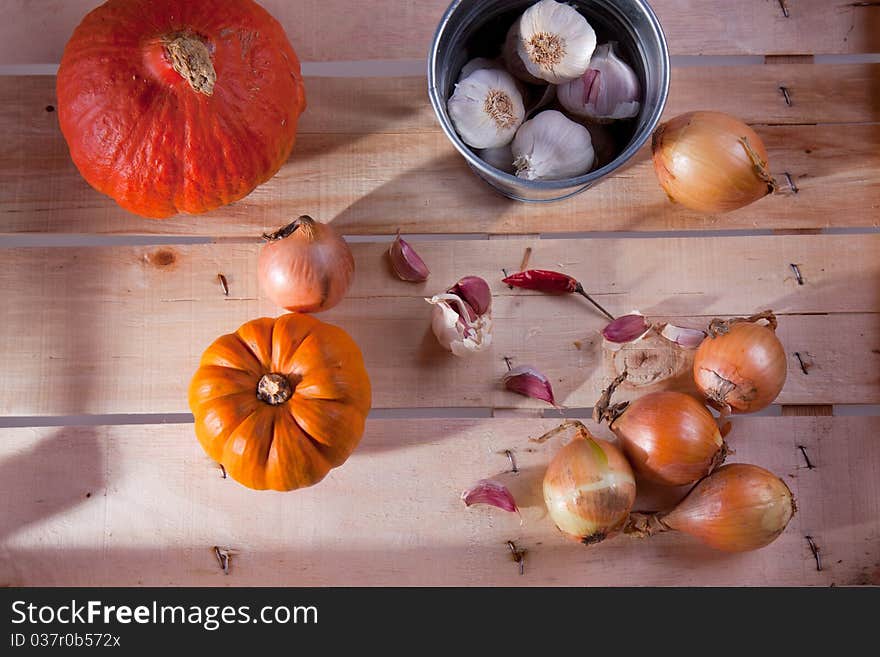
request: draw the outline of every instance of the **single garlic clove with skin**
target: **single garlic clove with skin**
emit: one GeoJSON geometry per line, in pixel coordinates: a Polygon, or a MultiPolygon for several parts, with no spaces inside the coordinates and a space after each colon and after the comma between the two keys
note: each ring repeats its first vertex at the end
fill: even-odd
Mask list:
{"type": "Polygon", "coordinates": [[[615,53],[614,42],[597,47],[586,72],[577,78],[559,86],[557,90],[557,97],[561,105],[571,114],[594,121],[604,123],[636,117],[640,110],[641,86],[635,71],[615,53]]]}
{"type": "Polygon", "coordinates": [[[597,43],[595,31],[578,11],[569,5],[550,0],[541,0],[525,11],[520,20],[517,51],[528,72],[532,75],[553,84],[561,84],[583,75],[588,67],[597,43]]]}
{"type": "Polygon", "coordinates": [[[629,314],[618,317],[607,325],[602,332],[603,337],[607,342],[617,346],[617,348],[623,345],[637,342],[642,339],[652,330],[652,326],[642,314],[638,311],[633,311],[629,314]]]}
{"type": "Polygon", "coordinates": [[[492,298],[490,287],[484,279],[476,276],[466,276],[458,281],[455,285],[450,288],[447,292],[458,296],[478,315],[483,315],[487,313],[491,310],[492,298]]]}
{"type": "Polygon", "coordinates": [[[483,504],[493,506],[509,512],[520,513],[515,500],[508,488],[498,481],[487,479],[482,479],[477,482],[477,484],[466,490],[461,495],[461,499],[467,507],[477,504],[483,504]]]}
{"type": "Polygon", "coordinates": [[[409,282],[424,282],[429,278],[430,271],[424,261],[407,241],[402,239],[399,232],[389,248],[388,255],[393,271],[401,280],[409,282]]]}
{"type": "Polygon", "coordinates": [[[495,168],[506,173],[514,173],[513,159],[511,144],[491,149],[481,149],[476,151],[477,156],[486,163],[495,168]]]}
{"type": "Polygon", "coordinates": [[[547,377],[535,368],[530,366],[518,366],[505,373],[502,379],[502,383],[507,390],[524,396],[544,401],[556,407],[556,404],[551,383],[547,377]]]}
{"type": "Polygon", "coordinates": [[[701,330],[676,326],[671,324],[666,324],[661,331],[661,336],[683,348],[690,349],[695,349],[699,347],[707,336],[705,332],[701,330]]]}
{"type": "Polygon", "coordinates": [[[516,175],[527,180],[558,180],[577,177],[589,172],[596,160],[589,131],[582,125],[572,121],[556,110],[545,110],[523,124],[517,133],[512,145],[516,175]]]}
{"type": "Polygon", "coordinates": [[[451,121],[462,140],[471,147],[479,149],[496,148],[510,143],[525,117],[525,113],[522,96],[513,77],[505,71],[494,69],[478,69],[457,84],[454,92],[446,104],[451,121]]]}

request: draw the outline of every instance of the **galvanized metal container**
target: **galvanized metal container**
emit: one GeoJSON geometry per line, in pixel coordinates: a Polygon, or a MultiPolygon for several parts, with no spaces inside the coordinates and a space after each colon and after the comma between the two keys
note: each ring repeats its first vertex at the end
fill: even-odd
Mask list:
{"type": "Polygon", "coordinates": [[[428,82],[430,99],[443,130],[477,175],[507,197],[521,201],[546,202],[564,199],[584,191],[626,164],[650,138],[659,121],[668,95],[670,75],[669,55],[661,25],[648,3],[642,0],[569,0],[588,20],[597,33],[600,43],[609,40],[617,41],[621,52],[640,78],[644,95],[640,114],[635,119],[634,133],[622,151],[613,161],[585,175],[576,178],[554,181],[529,181],[501,171],[485,163],[458,137],[447,112],[447,101],[453,90],[461,69],[468,60],[481,53],[474,46],[474,35],[484,30],[501,29],[509,25],[537,0],[455,0],[446,11],[438,27],[430,50],[428,64],[428,82]]]}

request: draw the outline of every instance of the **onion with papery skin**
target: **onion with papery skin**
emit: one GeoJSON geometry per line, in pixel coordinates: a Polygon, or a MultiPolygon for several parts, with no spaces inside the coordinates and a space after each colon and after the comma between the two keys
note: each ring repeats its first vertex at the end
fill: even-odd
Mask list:
{"type": "Polygon", "coordinates": [[[770,310],[750,317],[727,320],[714,319],[708,329],[709,336],[702,342],[695,355],[694,366],[694,377],[698,388],[711,404],[724,412],[749,413],[758,411],[770,405],[776,398],[784,386],[787,372],[787,363],[785,351],[775,332],[777,325],[776,317],[770,310]],[[767,321],[767,325],[757,323],[761,321],[767,321]]]}
{"type": "Polygon", "coordinates": [[[679,531],[691,535],[710,547],[727,552],[740,552],[758,549],[771,543],[781,534],[796,511],[795,500],[789,488],[779,477],[761,467],[745,464],[732,464],[723,466],[702,481],[670,512],[650,514],[633,513],[624,532],[642,537],[671,530],[679,531]]]}
{"type": "Polygon", "coordinates": [[[272,302],[290,311],[303,312],[318,312],[330,309],[341,301],[351,284],[355,266],[352,254],[345,240],[329,225],[318,222],[307,216],[301,216],[297,220],[274,233],[262,236],[267,242],[260,252],[258,264],[258,276],[261,289],[272,302]]]}
{"type": "Polygon", "coordinates": [[[578,430],[575,438],[559,450],[548,467],[543,482],[544,499],[551,518],[563,534],[586,545],[597,543],[620,531],[625,525],[636,496],[636,485],[631,467],[619,449],[609,442],[594,438],[582,423],[570,420],[537,440],[543,441],[563,430],[574,427],[578,430]]]}
{"type": "Polygon", "coordinates": [[[618,439],[630,463],[639,475],[658,484],[676,486],[691,484],[708,475],[722,463],[728,451],[715,419],[703,404],[687,394],[671,391],[652,392],[633,401],[611,405],[611,398],[616,388],[626,377],[625,371],[605,390],[594,408],[594,420],[598,422],[605,420],[618,439]]]}
{"type": "Polygon", "coordinates": [[[723,213],[741,208],[775,191],[776,185],[768,169],[768,155],[762,140],[750,127],[737,119],[723,113],[699,111],[680,115],[661,125],[653,134],[652,149],[655,172],[661,185],[671,200],[695,211],[707,213],[723,213]]]}

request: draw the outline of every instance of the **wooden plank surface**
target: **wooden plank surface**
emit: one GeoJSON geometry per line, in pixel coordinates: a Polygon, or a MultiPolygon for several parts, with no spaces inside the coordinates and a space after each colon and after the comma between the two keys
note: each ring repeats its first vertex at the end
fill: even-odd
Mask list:
{"type": "MultiPolygon", "coordinates": [[[[0,532],[0,585],[562,585],[825,585],[880,584],[880,421],[876,418],[739,418],[728,440],[737,451],[732,461],[757,463],[781,476],[795,494],[799,511],[779,539],[760,551],[734,555],[715,552],[682,535],[667,534],[643,540],[620,536],[588,548],[560,536],[545,513],[539,489],[545,466],[561,442],[529,443],[556,422],[521,419],[370,421],[363,442],[349,461],[316,487],[287,494],[248,491],[227,478],[203,454],[188,425],[0,430],[0,509],[5,520],[0,532]],[[496,476],[509,486],[522,509],[523,519],[486,507],[465,508],[459,499],[460,491],[486,476],[496,476]],[[212,546],[234,550],[228,577],[220,571],[212,546]],[[512,561],[506,543],[509,539],[526,552],[524,576],[512,561]],[[804,535],[811,535],[821,550],[823,570],[818,572],[804,535]],[[508,474],[507,448],[515,453],[520,474],[508,474]],[[806,469],[800,446],[806,449],[815,468],[806,469]]],[[[671,507],[686,489],[662,489],[640,486],[639,509],[671,507]]],[[[609,436],[604,426],[596,434],[609,436]]]]}
{"type": "MultiPolygon", "coordinates": [[[[833,3],[826,0],[787,0],[788,18],[777,0],[763,0],[686,2],[681,0],[653,0],[652,5],[660,18],[672,53],[691,55],[842,53],[880,52],[880,14],[874,6],[863,6],[859,3],[833,3]]],[[[424,58],[437,24],[449,2],[445,0],[428,0],[421,2],[352,3],[348,0],[263,0],[262,4],[282,23],[300,57],[305,61],[424,58]]],[[[86,11],[100,4],[100,0],[5,0],[6,14],[17,18],[0,26],[0,63],[59,62],[66,41],[86,11]]]]}
{"type": "MultiPolygon", "coordinates": [[[[392,91],[386,96],[367,81],[321,80],[312,86],[317,93],[294,154],[278,175],[242,201],[199,218],[183,216],[160,222],[132,216],[89,187],[73,166],[57,126],[56,114],[45,110],[52,102],[52,78],[2,78],[0,94],[10,100],[0,104],[0,125],[8,125],[8,137],[0,146],[0,212],[3,232],[150,233],[243,237],[255,235],[304,211],[334,223],[349,234],[392,234],[397,228],[416,233],[508,233],[778,228],[793,229],[838,226],[876,226],[880,201],[880,127],[876,125],[826,125],[841,107],[862,109],[840,109],[839,120],[876,118],[879,105],[863,96],[862,102],[846,103],[858,93],[849,83],[835,86],[842,100],[823,113],[819,97],[829,85],[802,71],[820,66],[789,65],[751,68],[772,69],[736,101],[703,101],[707,72],[690,74],[671,110],[734,104],[755,121],[819,122],[824,125],[778,125],[757,127],[770,152],[771,169],[783,182],[781,193],[723,217],[693,213],[671,203],[656,182],[647,145],[629,166],[591,190],[562,204],[528,204],[505,200],[476,178],[439,129],[428,109],[419,78],[378,80],[392,91]],[[793,108],[787,108],[777,86],[782,82],[791,85],[793,108]],[[783,172],[788,172],[798,190],[796,194],[784,184],[783,172]],[[754,111],[745,107],[760,98],[754,111]],[[327,114],[318,110],[325,107],[336,108],[327,114]]],[[[855,67],[856,79],[878,78],[877,67],[855,67]]],[[[741,96],[716,89],[710,96],[728,99],[741,96]]],[[[732,77],[727,77],[724,86],[733,88],[732,77]]]]}
{"type": "MultiPolygon", "coordinates": [[[[386,243],[353,244],[358,274],[347,300],[321,318],[346,328],[361,346],[374,384],[374,408],[537,406],[499,389],[504,356],[539,367],[553,380],[559,401],[569,407],[591,407],[608,381],[626,365],[643,392],[655,386],[689,386],[689,354],[676,351],[659,338],[610,355],[598,337],[605,321],[579,297],[549,297],[505,288],[501,268],[518,269],[526,245],[533,248],[530,267],[563,270],[582,280],[588,291],[616,315],[637,308],[654,318],[672,317],[680,323],[704,326],[712,315],[743,315],[771,307],[783,315],[780,333],[789,355],[790,376],[779,403],[879,403],[876,372],[880,335],[876,281],[880,271],[880,235],[657,239],[438,241],[416,243],[433,272],[429,283],[413,285],[394,279],[385,260],[386,243]],[[482,275],[493,285],[495,337],[492,349],[471,359],[456,359],[439,347],[430,331],[430,307],[422,300],[469,274],[482,275]],[[800,352],[809,369],[806,376],[800,370],[793,352],[800,352]],[[798,264],[805,284],[799,286],[789,265],[798,264]]],[[[187,412],[185,389],[202,351],[213,339],[256,317],[278,313],[259,293],[256,272],[258,244],[219,244],[186,246],[8,249],[0,263],[0,347],[6,356],[0,384],[0,414],[35,415],[187,412]],[[216,279],[221,271],[228,279],[231,295],[224,298],[216,279]]]]}

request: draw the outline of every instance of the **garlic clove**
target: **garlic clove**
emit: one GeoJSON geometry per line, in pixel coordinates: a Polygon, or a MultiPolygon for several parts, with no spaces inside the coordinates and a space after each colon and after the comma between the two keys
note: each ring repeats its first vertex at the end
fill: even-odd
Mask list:
{"type": "Polygon", "coordinates": [[[666,324],[661,332],[661,336],[670,341],[686,349],[697,349],[706,337],[706,333],[702,330],[680,327],[670,324],[666,324]]]}
{"type": "Polygon", "coordinates": [[[461,500],[469,507],[475,504],[484,504],[493,506],[509,512],[513,512],[520,513],[515,500],[506,486],[494,480],[484,479],[479,481],[476,485],[464,491],[461,496],[461,500]]]}
{"type": "Polygon", "coordinates": [[[504,70],[504,66],[502,62],[497,59],[492,59],[481,57],[477,57],[467,62],[461,69],[457,82],[461,82],[475,71],[480,70],[504,70]]]}
{"type": "Polygon", "coordinates": [[[573,115],[604,123],[635,117],[640,111],[641,86],[637,75],[629,65],[617,56],[612,42],[596,48],[586,73],[558,87],[557,97],[561,105],[573,115]]]}
{"type": "Polygon", "coordinates": [[[487,282],[482,278],[475,276],[468,276],[461,279],[446,292],[460,297],[479,315],[483,315],[490,311],[492,300],[491,291],[487,282]]]}
{"type": "Polygon", "coordinates": [[[513,164],[513,157],[510,143],[507,145],[495,148],[487,149],[481,149],[476,151],[477,156],[486,163],[495,168],[506,173],[513,173],[515,170],[513,164]]]}
{"type": "Polygon", "coordinates": [[[574,7],[552,0],[541,0],[525,11],[520,20],[517,51],[528,72],[532,75],[553,84],[561,84],[580,76],[587,70],[596,45],[596,34],[585,18],[574,7]]]}
{"type": "Polygon", "coordinates": [[[409,282],[425,282],[431,273],[423,260],[407,241],[402,239],[399,232],[389,248],[388,255],[393,270],[400,279],[409,282]]]}
{"type": "Polygon", "coordinates": [[[456,85],[454,92],[447,102],[448,113],[455,128],[462,140],[471,147],[479,149],[500,147],[511,142],[525,117],[525,113],[522,96],[513,77],[505,71],[494,69],[479,69],[472,73],[456,85]]]}
{"type": "Polygon", "coordinates": [[[611,346],[619,349],[623,345],[637,342],[646,336],[651,331],[652,326],[642,314],[637,311],[633,311],[632,313],[619,317],[607,325],[602,332],[603,337],[611,346]]]}
{"type": "Polygon", "coordinates": [[[590,171],[595,161],[595,155],[589,131],[582,125],[572,121],[556,110],[545,110],[523,124],[517,132],[512,145],[516,175],[527,180],[558,180],[577,177],[590,171]]]}
{"type": "Polygon", "coordinates": [[[517,366],[508,371],[502,378],[502,382],[507,390],[524,396],[544,401],[552,405],[556,406],[551,384],[548,378],[536,369],[530,366],[517,366]]]}
{"type": "Polygon", "coordinates": [[[523,82],[534,85],[541,84],[545,84],[545,81],[531,74],[526,67],[518,51],[518,46],[520,38],[520,19],[517,19],[508,30],[502,52],[502,57],[505,67],[514,77],[523,82]]]}

